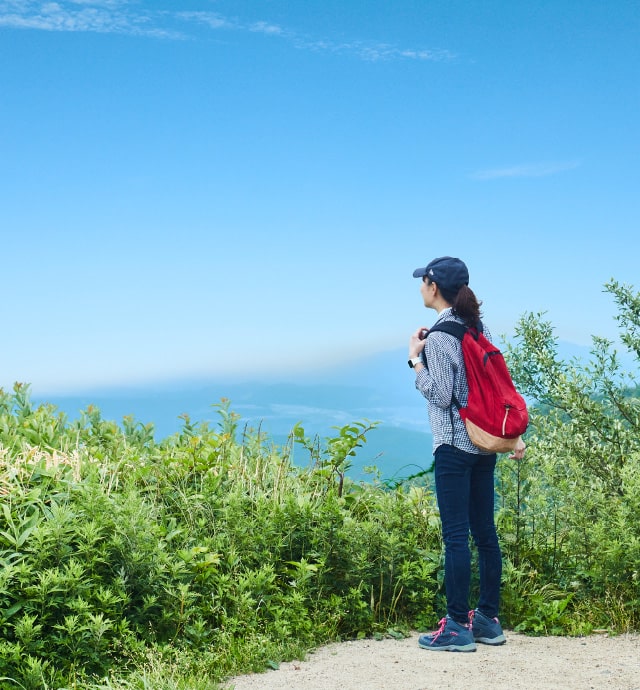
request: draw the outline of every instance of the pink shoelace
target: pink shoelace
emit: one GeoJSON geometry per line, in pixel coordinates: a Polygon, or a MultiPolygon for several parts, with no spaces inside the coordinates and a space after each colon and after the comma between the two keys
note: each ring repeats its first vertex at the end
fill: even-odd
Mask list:
{"type": "MultiPolygon", "coordinates": [[[[476,612],[475,609],[470,611],[469,612],[469,625],[472,629],[474,617],[476,612]]],[[[499,623],[499,619],[496,617],[493,618],[488,620],[492,620],[494,622],[499,623]]]]}
{"type": "Polygon", "coordinates": [[[447,620],[444,616],[439,622],[439,628],[431,634],[432,638],[432,642],[436,642],[435,641],[443,632],[445,628],[447,620]]]}

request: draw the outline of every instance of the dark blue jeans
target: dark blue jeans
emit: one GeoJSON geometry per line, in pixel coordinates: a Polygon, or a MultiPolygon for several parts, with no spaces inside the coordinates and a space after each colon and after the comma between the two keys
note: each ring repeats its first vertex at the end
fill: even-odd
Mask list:
{"type": "Polygon", "coordinates": [[[445,581],[448,615],[459,623],[465,623],[468,617],[471,568],[471,556],[469,544],[469,534],[471,534],[478,550],[480,586],[480,596],[477,607],[484,615],[495,618],[498,614],[502,565],[501,555],[494,520],[494,471],[496,463],[496,455],[481,455],[468,453],[449,445],[440,445],[435,452],[435,476],[436,492],[442,527],[442,534],[445,547],[445,581]]]}

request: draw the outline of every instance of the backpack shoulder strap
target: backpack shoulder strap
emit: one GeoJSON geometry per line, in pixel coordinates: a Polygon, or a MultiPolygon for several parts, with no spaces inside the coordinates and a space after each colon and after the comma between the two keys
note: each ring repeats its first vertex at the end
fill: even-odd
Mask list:
{"type": "MultiPolygon", "coordinates": [[[[478,321],[477,325],[475,329],[470,329],[464,324],[454,321],[443,321],[433,326],[427,333],[427,338],[430,333],[438,331],[450,334],[462,342],[465,335],[469,330],[472,334],[477,339],[477,333],[483,333],[483,326],[482,321],[478,321]]],[[[462,407],[454,394],[452,397],[452,403],[459,409],[462,407]]],[[[426,357],[423,349],[421,353],[421,358],[425,367],[427,367],[426,357]]]]}
{"type": "MultiPolygon", "coordinates": [[[[447,333],[457,338],[461,342],[468,329],[465,325],[454,321],[443,321],[435,325],[427,331],[427,338],[431,333],[439,331],[447,333]]],[[[420,354],[423,365],[428,368],[424,347],[420,354]]]]}
{"type": "Polygon", "coordinates": [[[428,333],[439,331],[448,333],[454,336],[461,341],[469,330],[475,338],[473,339],[477,339],[474,331],[477,333],[484,333],[483,321],[479,320],[475,328],[476,329],[471,329],[464,324],[462,324],[456,321],[443,321],[433,326],[428,333]]]}
{"type": "Polygon", "coordinates": [[[428,331],[427,336],[432,333],[438,331],[452,335],[461,341],[468,329],[465,325],[454,321],[444,321],[435,325],[428,331]]]}

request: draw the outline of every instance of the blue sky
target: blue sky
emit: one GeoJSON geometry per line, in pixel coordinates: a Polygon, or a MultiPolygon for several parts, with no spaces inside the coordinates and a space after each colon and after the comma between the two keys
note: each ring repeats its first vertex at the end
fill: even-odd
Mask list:
{"type": "Polygon", "coordinates": [[[53,2],[0,0],[0,215],[4,325],[0,358],[0,386],[27,380],[38,393],[224,373],[247,379],[302,370],[404,347],[411,332],[435,317],[423,309],[413,269],[442,254],[465,258],[492,332],[509,334],[524,311],[545,311],[561,339],[584,345],[593,333],[615,338],[614,305],[602,285],[612,277],[639,288],[640,7],[636,1],[348,0],[183,0],[68,0],[53,2]]]}

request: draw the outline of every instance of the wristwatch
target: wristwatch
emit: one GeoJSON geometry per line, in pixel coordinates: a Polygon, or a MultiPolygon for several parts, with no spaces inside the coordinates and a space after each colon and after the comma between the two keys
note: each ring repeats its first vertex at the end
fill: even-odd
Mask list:
{"type": "Polygon", "coordinates": [[[421,358],[420,357],[416,357],[409,360],[408,361],[408,365],[410,368],[414,368],[417,364],[421,364],[422,362],[421,358]]]}

